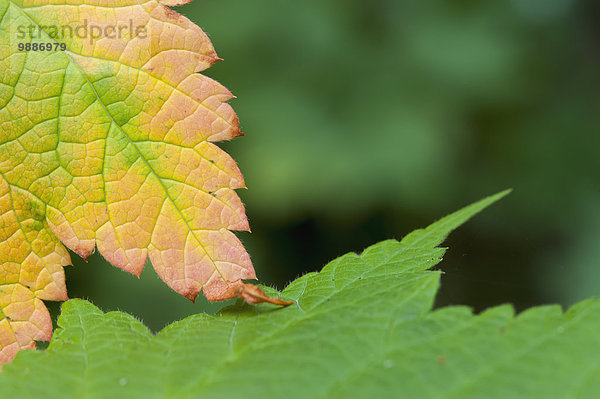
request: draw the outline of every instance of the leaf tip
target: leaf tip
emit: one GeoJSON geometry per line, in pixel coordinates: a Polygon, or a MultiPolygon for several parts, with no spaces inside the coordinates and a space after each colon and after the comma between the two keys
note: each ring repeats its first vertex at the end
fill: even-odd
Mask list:
{"type": "Polygon", "coordinates": [[[242,285],[237,289],[235,293],[237,297],[243,299],[247,303],[251,304],[268,303],[281,306],[288,306],[294,303],[293,301],[287,301],[277,298],[269,297],[262,289],[255,285],[246,283],[242,283],[242,285]]]}
{"type": "Polygon", "coordinates": [[[195,303],[195,300],[198,294],[196,293],[190,292],[183,295],[183,296],[188,299],[193,303],[195,303]]]}
{"type": "Polygon", "coordinates": [[[494,197],[495,197],[498,199],[500,199],[512,193],[513,189],[514,188],[509,188],[500,192],[493,196],[494,197]]]}

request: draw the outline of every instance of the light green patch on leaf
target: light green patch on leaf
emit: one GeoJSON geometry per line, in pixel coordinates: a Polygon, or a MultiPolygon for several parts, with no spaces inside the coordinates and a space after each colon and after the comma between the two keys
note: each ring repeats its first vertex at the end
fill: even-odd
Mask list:
{"type": "Polygon", "coordinates": [[[238,305],[226,308],[214,316],[199,314],[172,324],[153,337],[140,321],[120,312],[103,313],[86,301],[74,300],[64,303],[58,329],[47,351],[23,352],[0,374],[0,396],[25,398],[99,398],[110,397],[147,398],[228,398],[232,397],[287,398],[597,398],[600,390],[600,300],[584,301],[564,313],[558,306],[536,307],[515,316],[511,306],[495,307],[475,316],[468,307],[454,306],[431,311],[441,272],[428,270],[441,260],[445,250],[437,247],[450,232],[485,207],[504,196],[505,192],[481,201],[406,236],[402,241],[388,240],[368,248],[361,254],[347,254],[331,262],[319,273],[310,273],[296,280],[280,293],[281,297],[296,302],[288,308],[276,308],[270,305],[238,305]]]}

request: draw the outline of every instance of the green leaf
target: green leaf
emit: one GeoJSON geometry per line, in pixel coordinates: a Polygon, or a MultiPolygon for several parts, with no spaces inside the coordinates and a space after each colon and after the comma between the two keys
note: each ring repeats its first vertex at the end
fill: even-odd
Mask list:
{"type": "Polygon", "coordinates": [[[255,306],[241,304],[226,308],[216,315],[198,314],[169,326],[154,337],[139,320],[120,312],[103,313],[89,302],[75,299],[64,303],[58,329],[47,351],[23,351],[0,373],[0,397],[37,398],[227,398],[240,396],[262,398],[371,398],[395,397],[418,398],[597,398],[600,391],[600,300],[587,300],[563,313],[558,305],[530,309],[515,317],[512,306],[495,307],[475,316],[468,307],[456,306],[431,311],[441,272],[429,270],[442,259],[445,249],[437,247],[449,233],[478,212],[508,193],[504,192],[478,202],[440,220],[425,229],[414,231],[401,241],[388,240],[367,248],[361,255],[347,254],[331,262],[319,273],[310,273],[291,283],[280,295],[296,303],[288,308],[279,308],[266,304],[255,306]]]}
{"type": "Polygon", "coordinates": [[[261,398],[376,398],[391,397],[426,398],[597,398],[600,393],[600,300],[587,300],[563,313],[558,305],[530,309],[515,317],[512,306],[500,306],[475,315],[465,306],[448,307],[432,311],[433,300],[439,285],[439,271],[428,270],[442,259],[444,249],[435,247],[454,229],[485,207],[504,196],[505,192],[483,200],[407,236],[400,242],[388,240],[366,249],[361,255],[347,254],[331,262],[319,273],[310,273],[291,283],[280,295],[296,303],[288,308],[278,309],[270,305],[239,305],[223,309],[217,316],[199,314],[168,326],[154,338],[139,320],[120,312],[103,313],[87,301],[74,300],[64,303],[58,329],[47,351],[21,352],[0,376],[0,397],[43,398],[225,398],[242,396],[261,398]]]}
{"type": "Polygon", "coordinates": [[[93,398],[116,397],[139,398],[225,398],[242,396],[261,398],[372,398],[389,397],[426,398],[596,398],[600,392],[600,300],[587,300],[563,313],[558,305],[530,309],[515,317],[512,307],[503,305],[473,316],[471,309],[460,306],[431,310],[439,283],[439,271],[428,270],[442,259],[444,249],[436,247],[454,229],[485,207],[508,193],[504,192],[474,204],[406,237],[400,242],[388,240],[366,249],[361,255],[347,254],[331,262],[319,273],[310,273],[291,283],[281,294],[283,298],[293,300],[296,304],[282,310],[269,305],[250,306],[242,304],[224,309],[215,316],[199,314],[168,326],[154,338],[139,320],[120,312],[103,313],[87,301],[74,300],[64,303],[58,329],[47,351],[22,351],[0,376],[0,397],[39,398],[93,398]]]}

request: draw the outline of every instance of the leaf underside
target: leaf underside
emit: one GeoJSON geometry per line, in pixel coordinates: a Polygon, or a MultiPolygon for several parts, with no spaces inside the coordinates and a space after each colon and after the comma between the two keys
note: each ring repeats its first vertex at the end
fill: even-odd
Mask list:
{"type": "Polygon", "coordinates": [[[404,238],[401,242],[390,240],[372,246],[359,255],[347,254],[331,262],[319,273],[310,273],[292,282],[280,295],[295,302],[292,306],[280,310],[269,305],[250,306],[242,304],[226,308],[214,316],[198,314],[169,326],[154,337],[139,320],[120,312],[103,313],[88,302],[75,299],[65,303],[56,334],[47,350],[21,353],[0,375],[0,396],[26,398],[126,397],[131,398],[225,398],[241,396],[263,398],[374,398],[395,397],[420,398],[597,398],[600,391],[600,300],[588,300],[575,306],[565,313],[557,306],[546,306],[530,309],[516,316],[511,306],[495,307],[475,316],[469,308],[458,305],[431,311],[441,272],[428,270],[441,260],[445,249],[437,247],[450,232],[483,208],[507,193],[501,193],[472,205],[404,238]]]}
{"type": "Polygon", "coordinates": [[[52,330],[49,316],[42,300],[67,300],[63,268],[71,263],[65,246],[86,259],[96,248],[110,263],[139,276],[148,257],[162,279],[176,291],[192,300],[202,291],[210,301],[233,298],[245,279],[256,278],[249,256],[231,230],[249,230],[244,208],[235,190],[246,186],[235,161],[213,143],[241,136],[238,119],[227,102],[233,95],[218,83],[198,73],[219,60],[206,34],[190,21],[167,7],[187,1],[129,0],[0,0],[0,364],[11,359],[19,349],[33,348],[36,340],[49,340],[52,330]],[[19,42],[44,46],[64,43],[67,51],[18,51],[19,42]],[[124,26],[133,26],[109,37],[92,38],[91,27],[124,26]],[[67,33],[83,26],[89,29],[87,36],[67,33]]]}

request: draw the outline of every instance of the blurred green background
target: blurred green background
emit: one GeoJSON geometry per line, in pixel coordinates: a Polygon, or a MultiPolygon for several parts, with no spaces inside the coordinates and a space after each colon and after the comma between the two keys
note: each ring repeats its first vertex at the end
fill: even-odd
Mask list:
{"type": "MultiPolygon", "coordinates": [[[[209,33],[220,56],[225,59],[206,72],[232,90],[239,98],[232,101],[247,136],[222,145],[237,160],[250,188],[241,192],[254,233],[238,234],[250,252],[261,282],[279,287],[307,271],[319,270],[329,260],[387,238],[399,237],[475,200],[512,186],[514,193],[454,233],[446,243],[450,248],[440,268],[445,272],[437,305],[466,304],[478,310],[510,301],[519,309],[543,303],[569,303],[600,294],[600,184],[598,177],[600,138],[600,3],[596,1],[554,0],[447,1],[355,0],[198,0],[178,9],[209,33]]],[[[70,296],[87,298],[105,310],[119,309],[132,313],[156,331],[168,323],[194,313],[221,308],[200,298],[195,305],[167,288],[148,264],[140,280],[110,266],[97,253],[86,263],[73,254],[74,267],[66,269],[70,296]]]]}

